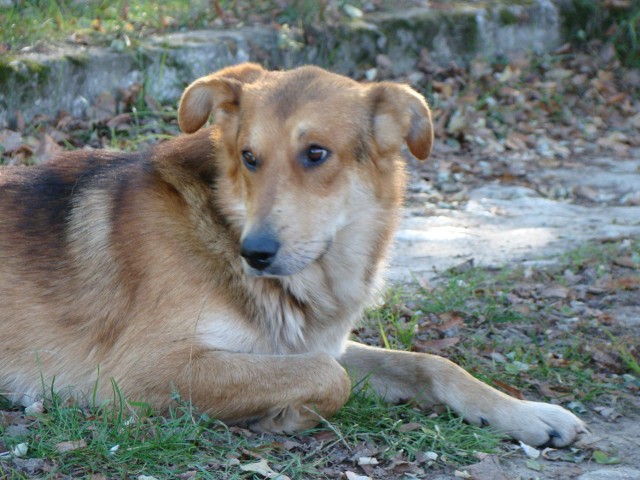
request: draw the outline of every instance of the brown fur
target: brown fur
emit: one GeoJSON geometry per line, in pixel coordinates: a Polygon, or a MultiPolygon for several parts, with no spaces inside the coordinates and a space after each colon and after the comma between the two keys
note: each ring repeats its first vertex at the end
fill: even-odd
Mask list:
{"type": "Polygon", "coordinates": [[[399,152],[405,142],[416,157],[427,158],[433,139],[429,109],[421,96],[407,86],[388,83],[363,85],[312,66],[285,72],[270,72],[246,63],[197,80],[185,90],[179,109],[180,127],[188,133],[141,154],[102,152],[69,152],[46,164],[26,169],[0,169],[0,290],[0,387],[2,393],[26,404],[42,392],[41,374],[46,386],[68,387],[77,394],[88,394],[96,384],[98,401],[110,399],[112,378],[130,399],[147,401],[162,409],[168,406],[172,387],[202,410],[226,420],[269,431],[294,431],[311,426],[340,408],[349,396],[351,381],[368,377],[373,388],[392,402],[414,398],[419,405],[447,404],[472,423],[489,424],[531,444],[568,445],[584,430],[582,422],[561,407],[513,399],[481,383],[450,362],[440,357],[366,347],[346,340],[351,329],[380,286],[379,278],[396,224],[405,178],[399,152]],[[201,129],[213,112],[214,126],[201,129]]]}

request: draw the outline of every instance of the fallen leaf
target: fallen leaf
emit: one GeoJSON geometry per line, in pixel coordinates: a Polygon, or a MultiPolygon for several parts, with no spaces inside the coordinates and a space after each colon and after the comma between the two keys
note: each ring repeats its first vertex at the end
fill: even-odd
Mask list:
{"type": "Polygon", "coordinates": [[[45,459],[39,458],[13,458],[12,461],[15,466],[20,470],[29,474],[37,478],[41,477],[34,475],[39,471],[44,471],[46,468],[45,464],[45,459]]]}
{"type": "Polygon", "coordinates": [[[360,475],[350,471],[345,471],[347,472],[344,472],[347,479],[350,480],[372,480],[371,477],[367,476],[360,475]]]}
{"type": "Polygon", "coordinates": [[[530,458],[531,459],[527,459],[525,463],[528,468],[539,472],[543,470],[542,464],[535,460],[530,458]]]}
{"type": "Polygon", "coordinates": [[[282,447],[286,450],[291,451],[289,450],[297,449],[303,447],[301,443],[290,440],[286,440],[283,444],[282,447]]]}
{"type": "Polygon", "coordinates": [[[540,456],[541,452],[537,449],[524,443],[524,442],[520,441],[519,443],[526,456],[532,459],[536,459],[540,456]]]}
{"type": "Polygon", "coordinates": [[[596,362],[602,367],[612,370],[617,371],[622,371],[623,369],[622,363],[620,362],[618,358],[614,358],[610,353],[592,347],[591,358],[596,362]]]}
{"type": "Polygon", "coordinates": [[[606,465],[617,464],[621,462],[619,458],[610,456],[611,455],[599,450],[593,451],[592,458],[599,464],[606,465]]]}
{"type": "Polygon", "coordinates": [[[87,443],[84,439],[80,439],[80,440],[60,442],[54,446],[55,450],[59,452],[59,453],[63,453],[77,450],[82,449],[87,447],[87,443]]]}
{"type": "Polygon", "coordinates": [[[25,415],[33,415],[42,414],[44,411],[44,405],[42,401],[36,401],[30,405],[25,408],[25,415]]]}
{"type": "Polygon", "coordinates": [[[409,423],[407,423],[403,424],[398,427],[398,431],[404,433],[413,431],[418,430],[422,428],[422,424],[413,422],[409,423]]]}
{"type": "Polygon", "coordinates": [[[625,290],[635,290],[640,289],[640,276],[625,276],[610,281],[610,290],[616,290],[620,289],[625,290]]]}
{"type": "Polygon", "coordinates": [[[93,121],[97,123],[102,123],[107,121],[116,115],[117,106],[115,96],[109,92],[104,92],[98,96],[94,104],[90,109],[90,115],[93,121]]]}
{"type": "Polygon", "coordinates": [[[21,443],[16,445],[11,451],[12,454],[16,457],[21,458],[25,456],[28,452],[28,443],[24,442],[26,443],[21,443]]]}
{"type": "Polygon", "coordinates": [[[448,338],[439,339],[433,340],[424,340],[416,339],[413,341],[412,350],[416,352],[420,352],[437,353],[456,344],[460,342],[460,337],[450,337],[448,338]]]}
{"type": "Polygon", "coordinates": [[[507,136],[505,140],[505,147],[510,150],[519,151],[525,150],[528,148],[526,138],[527,137],[514,131],[511,131],[507,136]]]}
{"type": "Polygon", "coordinates": [[[499,380],[494,380],[493,383],[515,398],[522,400],[524,400],[524,396],[522,392],[517,388],[503,382],[499,380]]]}
{"type": "Polygon", "coordinates": [[[598,407],[594,407],[594,408],[597,412],[608,420],[611,421],[615,420],[623,415],[621,414],[611,407],[597,406],[598,407]]]}
{"type": "Polygon", "coordinates": [[[428,461],[432,461],[432,462],[437,460],[439,456],[436,452],[428,451],[429,452],[425,452],[422,454],[424,458],[428,461]]]}
{"type": "Polygon", "coordinates": [[[532,366],[528,364],[523,362],[513,360],[512,362],[505,365],[505,370],[506,372],[516,374],[522,372],[526,372],[530,370],[532,366]]]}
{"type": "Polygon", "coordinates": [[[18,132],[6,129],[0,131],[0,146],[2,150],[5,154],[9,154],[15,152],[22,146],[23,142],[22,135],[18,132]]]}
{"type": "Polygon", "coordinates": [[[328,430],[324,431],[321,431],[314,434],[313,436],[316,440],[321,441],[332,441],[336,439],[337,439],[337,435],[332,431],[328,430]]]}
{"type": "Polygon", "coordinates": [[[499,461],[498,457],[494,455],[488,455],[479,462],[466,467],[468,473],[475,479],[507,480],[509,479],[502,468],[499,461]]]}
{"type": "Polygon", "coordinates": [[[435,325],[436,328],[441,331],[444,332],[458,328],[464,326],[464,321],[462,317],[456,312],[446,312],[439,315],[439,318],[442,323],[435,325]]]}
{"type": "Polygon", "coordinates": [[[130,122],[133,116],[129,113],[123,113],[118,115],[117,115],[107,121],[106,126],[110,128],[115,128],[122,124],[125,124],[130,122]]]}
{"type": "Polygon", "coordinates": [[[548,382],[539,382],[535,384],[535,385],[539,392],[546,397],[551,398],[558,398],[561,396],[567,395],[566,394],[558,392],[553,389],[548,382]]]}
{"type": "Polygon", "coordinates": [[[260,461],[246,464],[240,466],[240,470],[255,473],[269,479],[286,480],[291,480],[286,476],[278,473],[272,470],[268,463],[266,459],[261,459],[260,461]]]}
{"type": "Polygon", "coordinates": [[[554,286],[548,287],[541,291],[540,293],[543,298],[553,299],[554,298],[561,299],[565,299],[569,297],[570,292],[568,288],[563,286],[556,285],[554,286]]]}
{"type": "Polygon", "coordinates": [[[35,153],[36,163],[42,163],[48,161],[64,149],[48,134],[44,134],[37,149],[35,153]]]}
{"type": "Polygon", "coordinates": [[[177,476],[178,480],[189,480],[196,477],[198,471],[194,470],[190,470],[190,471],[185,472],[177,476]]]}

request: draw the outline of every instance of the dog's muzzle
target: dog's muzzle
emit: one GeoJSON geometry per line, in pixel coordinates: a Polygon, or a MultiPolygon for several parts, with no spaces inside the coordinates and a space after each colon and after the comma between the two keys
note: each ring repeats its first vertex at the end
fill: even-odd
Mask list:
{"type": "Polygon", "coordinates": [[[273,234],[264,231],[253,234],[249,234],[242,240],[241,247],[241,255],[250,267],[256,270],[263,271],[270,267],[274,261],[280,248],[280,244],[273,234]]]}

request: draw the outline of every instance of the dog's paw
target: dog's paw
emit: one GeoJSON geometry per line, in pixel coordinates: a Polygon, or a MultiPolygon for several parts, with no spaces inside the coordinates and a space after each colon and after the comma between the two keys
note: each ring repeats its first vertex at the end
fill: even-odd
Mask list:
{"type": "Polygon", "coordinates": [[[273,433],[277,434],[281,433],[292,434],[313,428],[322,420],[322,417],[316,413],[314,409],[306,406],[295,408],[290,406],[278,409],[274,409],[262,417],[254,419],[247,423],[248,428],[253,431],[260,433],[273,433]]]}
{"type": "Polygon", "coordinates": [[[526,401],[518,401],[518,404],[505,415],[496,420],[496,426],[514,438],[532,446],[541,447],[564,447],[572,444],[589,432],[585,423],[569,411],[557,405],[545,403],[526,401]]]}

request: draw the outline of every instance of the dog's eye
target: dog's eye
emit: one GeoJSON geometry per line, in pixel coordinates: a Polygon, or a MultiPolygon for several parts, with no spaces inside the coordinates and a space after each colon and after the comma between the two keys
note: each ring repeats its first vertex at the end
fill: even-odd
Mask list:
{"type": "Polygon", "coordinates": [[[243,150],[242,153],[242,157],[244,165],[251,171],[255,171],[258,165],[258,161],[250,150],[243,150]]]}
{"type": "Polygon", "coordinates": [[[330,153],[328,150],[320,146],[312,145],[306,151],[303,156],[303,165],[311,167],[316,166],[324,162],[329,157],[330,153]]]}

